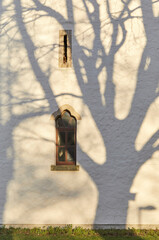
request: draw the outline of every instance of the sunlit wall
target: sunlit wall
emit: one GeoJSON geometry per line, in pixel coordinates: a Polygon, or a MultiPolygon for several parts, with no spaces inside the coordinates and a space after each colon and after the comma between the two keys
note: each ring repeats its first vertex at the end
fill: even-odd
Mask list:
{"type": "Polygon", "coordinates": [[[153,3],[146,0],[147,4],[136,0],[131,1],[101,0],[92,1],[86,0],[72,1],[2,0],[0,4],[0,20],[1,24],[0,43],[0,147],[0,224],[121,224],[125,225],[142,224],[152,224],[156,226],[159,221],[158,185],[159,155],[158,141],[159,119],[159,72],[158,41],[159,37],[158,22],[159,5],[157,1],[153,3]],[[51,118],[52,113],[65,104],[70,104],[81,117],[77,125],[77,163],[80,167],[79,172],[54,172],[50,170],[50,166],[56,163],[56,155],[55,122],[51,118]],[[59,68],[59,30],[72,30],[72,68],[59,68]]]}

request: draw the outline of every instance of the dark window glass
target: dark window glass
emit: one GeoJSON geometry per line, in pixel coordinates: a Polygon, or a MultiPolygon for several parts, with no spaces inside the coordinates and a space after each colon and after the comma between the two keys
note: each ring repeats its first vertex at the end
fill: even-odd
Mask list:
{"type": "Polygon", "coordinates": [[[64,162],[65,160],[65,148],[61,147],[59,147],[58,150],[58,160],[64,162]]]}
{"type": "Polygon", "coordinates": [[[76,120],[72,117],[70,122],[70,126],[75,127],[76,123],[76,120]]]}
{"type": "Polygon", "coordinates": [[[58,135],[58,145],[62,146],[65,145],[65,132],[59,132],[58,135]]]}
{"type": "Polygon", "coordinates": [[[74,160],[74,148],[72,148],[68,147],[67,152],[67,160],[73,162],[74,160]]]}
{"type": "Polygon", "coordinates": [[[74,132],[68,132],[67,137],[67,144],[70,145],[74,145],[75,143],[75,137],[74,132]]]}
{"type": "Polygon", "coordinates": [[[63,127],[63,123],[61,118],[58,118],[56,121],[56,127],[63,127]]]}
{"type": "Polygon", "coordinates": [[[69,125],[70,115],[66,110],[62,116],[63,125],[66,127],[70,126],[69,125]]]}
{"type": "Polygon", "coordinates": [[[56,143],[56,159],[57,165],[60,164],[64,165],[71,164],[75,164],[76,162],[76,119],[70,115],[71,114],[67,111],[64,111],[59,118],[56,119],[56,143]]]}

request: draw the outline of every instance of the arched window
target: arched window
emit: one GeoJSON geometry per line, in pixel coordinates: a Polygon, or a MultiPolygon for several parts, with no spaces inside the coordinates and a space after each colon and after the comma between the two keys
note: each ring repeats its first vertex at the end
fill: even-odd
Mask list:
{"type": "Polygon", "coordinates": [[[71,116],[70,112],[67,110],[66,110],[62,112],[61,115],[56,118],[56,165],[76,165],[76,126],[77,122],[74,116],[71,116]]]}

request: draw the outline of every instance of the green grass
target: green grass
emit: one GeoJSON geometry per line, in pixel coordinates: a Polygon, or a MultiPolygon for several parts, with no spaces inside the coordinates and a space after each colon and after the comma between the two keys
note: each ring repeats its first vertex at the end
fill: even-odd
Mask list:
{"type": "Polygon", "coordinates": [[[159,230],[138,230],[134,229],[122,230],[108,229],[110,230],[96,230],[84,229],[80,227],[73,228],[71,227],[73,226],[69,225],[67,226],[62,228],[58,227],[52,228],[54,227],[48,227],[47,229],[35,228],[31,229],[13,228],[0,228],[0,240],[155,240],[159,239],[159,230]]]}

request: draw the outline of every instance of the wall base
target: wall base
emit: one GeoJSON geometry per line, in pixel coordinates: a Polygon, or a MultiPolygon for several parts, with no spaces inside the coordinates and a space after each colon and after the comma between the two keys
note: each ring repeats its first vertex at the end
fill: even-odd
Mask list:
{"type": "MultiPolygon", "coordinates": [[[[81,226],[80,227],[87,229],[126,229],[130,228],[141,229],[159,229],[159,224],[71,224],[73,228],[81,226]]],[[[28,229],[34,228],[36,227],[45,229],[49,227],[49,226],[56,227],[64,227],[68,225],[69,224],[0,224],[0,227],[4,227],[9,228],[9,227],[18,228],[30,228],[28,229]]]]}

